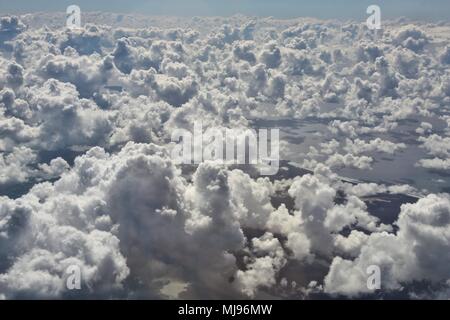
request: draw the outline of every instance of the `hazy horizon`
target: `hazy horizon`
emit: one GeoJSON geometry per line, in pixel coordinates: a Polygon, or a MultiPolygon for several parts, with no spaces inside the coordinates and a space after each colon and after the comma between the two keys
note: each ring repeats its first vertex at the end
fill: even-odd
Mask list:
{"type": "Polygon", "coordinates": [[[262,0],[238,0],[222,1],[200,0],[185,1],[181,0],[151,1],[139,0],[131,2],[117,0],[96,2],[87,0],[64,0],[56,2],[48,0],[34,1],[19,0],[13,2],[4,0],[0,0],[0,13],[23,14],[37,12],[63,12],[68,5],[74,4],[80,6],[84,12],[97,11],[117,13],[137,13],[149,15],[188,16],[228,16],[239,14],[262,17],[272,16],[278,18],[311,17],[326,19],[355,19],[364,18],[365,10],[369,5],[374,4],[383,7],[383,17],[388,18],[406,17],[412,19],[428,19],[432,20],[447,19],[450,15],[450,2],[442,0],[432,0],[428,1],[420,0],[396,0],[392,1],[348,0],[338,2],[330,0],[315,1],[297,0],[282,0],[278,1],[262,0]]]}

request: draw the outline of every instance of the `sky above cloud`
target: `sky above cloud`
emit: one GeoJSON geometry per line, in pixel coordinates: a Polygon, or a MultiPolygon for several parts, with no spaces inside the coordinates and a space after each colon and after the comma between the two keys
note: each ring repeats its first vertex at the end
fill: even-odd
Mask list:
{"type": "Polygon", "coordinates": [[[339,19],[365,19],[365,9],[372,4],[376,4],[382,7],[383,16],[388,18],[401,17],[424,19],[447,19],[450,13],[450,3],[445,0],[375,0],[345,0],[341,1],[327,0],[310,1],[306,0],[229,0],[225,1],[211,0],[145,0],[125,1],[121,0],[99,1],[80,0],[76,1],[68,0],[55,1],[47,0],[32,1],[24,0],[11,1],[0,0],[0,12],[6,13],[11,12],[19,12],[23,13],[41,11],[64,11],[67,6],[73,4],[79,5],[84,11],[95,11],[144,14],[153,15],[209,16],[213,15],[222,16],[227,16],[239,13],[252,16],[272,16],[280,18],[307,17],[314,17],[328,19],[332,18],[339,19]]]}

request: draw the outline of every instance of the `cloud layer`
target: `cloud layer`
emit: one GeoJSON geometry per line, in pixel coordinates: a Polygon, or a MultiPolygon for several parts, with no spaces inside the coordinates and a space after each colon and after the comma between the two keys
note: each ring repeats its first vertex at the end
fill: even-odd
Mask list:
{"type": "Polygon", "coordinates": [[[65,29],[63,16],[55,14],[49,26],[41,25],[49,16],[1,17],[0,24],[0,195],[0,298],[229,298],[418,297],[449,298],[450,199],[448,193],[429,190],[399,169],[400,178],[384,182],[384,177],[365,182],[348,180],[341,176],[362,177],[394,162],[410,161],[404,165],[440,180],[445,192],[450,164],[450,60],[448,23],[388,22],[376,36],[362,23],[305,19],[283,20],[244,17],[176,19],[150,18],[150,27],[134,16],[124,16],[120,26],[116,15],[86,14],[88,23],[79,29],[65,29]],[[209,161],[196,166],[177,165],[170,156],[170,136],[174,129],[190,129],[200,118],[204,128],[251,128],[285,120],[302,124],[295,128],[284,126],[283,160],[295,160],[305,171],[285,162],[275,177],[258,177],[253,166],[228,166],[209,161]],[[68,266],[79,265],[82,275],[82,290],[67,290],[68,266]],[[367,266],[374,265],[381,267],[381,290],[375,292],[367,287],[367,266]]]}

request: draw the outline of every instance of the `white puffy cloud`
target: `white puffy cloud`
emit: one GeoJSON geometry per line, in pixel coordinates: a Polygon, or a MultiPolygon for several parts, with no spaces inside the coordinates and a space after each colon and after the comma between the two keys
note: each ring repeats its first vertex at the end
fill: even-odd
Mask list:
{"type": "Polygon", "coordinates": [[[13,183],[18,183],[27,181],[28,177],[33,173],[33,169],[28,165],[36,161],[36,154],[30,148],[24,147],[14,147],[10,153],[2,153],[0,156],[0,184],[13,183]]]}
{"type": "Polygon", "coordinates": [[[399,229],[396,234],[390,234],[383,232],[369,234],[355,259],[351,260],[335,257],[331,265],[330,270],[324,281],[325,285],[324,290],[332,294],[357,295],[371,292],[366,283],[367,277],[366,268],[371,265],[377,265],[381,270],[381,285],[384,290],[399,290],[404,286],[417,281],[427,281],[431,283],[438,283],[442,281],[446,282],[450,275],[446,266],[450,258],[447,248],[450,240],[448,232],[450,224],[450,201],[447,195],[430,195],[413,204],[404,204],[396,224],[399,229]]]}
{"type": "Polygon", "coordinates": [[[295,180],[292,184],[289,190],[289,194],[295,199],[295,206],[300,212],[303,222],[304,232],[311,242],[311,249],[322,253],[329,254],[331,250],[331,236],[327,228],[325,228],[324,223],[327,216],[327,211],[333,207],[333,200],[337,191],[325,183],[321,182],[315,177],[311,175],[306,175],[295,180]]]}
{"type": "Polygon", "coordinates": [[[429,38],[423,31],[416,27],[412,26],[406,26],[399,29],[394,36],[393,41],[396,45],[404,47],[416,52],[422,51],[429,41],[429,38]]]}
{"type": "Polygon", "coordinates": [[[371,162],[374,160],[370,157],[366,156],[354,156],[351,154],[342,155],[340,154],[335,154],[326,159],[326,164],[331,167],[336,167],[340,168],[345,167],[350,167],[359,169],[366,170],[371,168],[371,162]]]}
{"type": "Polygon", "coordinates": [[[431,124],[427,122],[422,122],[418,128],[416,129],[416,133],[420,134],[421,135],[428,134],[432,132],[432,124],[431,124]]]}
{"type": "Polygon", "coordinates": [[[352,230],[350,234],[346,237],[338,234],[334,240],[334,244],[339,251],[344,254],[349,255],[352,257],[356,257],[360,254],[362,246],[366,243],[369,237],[366,233],[360,231],[352,230]]]}
{"type": "Polygon", "coordinates": [[[2,16],[0,19],[0,37],[1,43],[0,48],[2,49],[11,50],[13,45],[9,42],[26,29],[26,27],[17,16],[2,16]]]}
{"type": "Polygon", "coordinates": [[[101,86],[105,85],[112,72],[111,68],[108,64],[108,57],[104,60],[98,55],[84,56],[86,55],[79,56],[76,51],[72,50],[66,49],[63,54],[56,55],[50,54],[42,58],[38,67],[41,70],[43,79],[56,79],[60,81],[73,84],[76,88],[80,96],[87,99],[100,90],[101,86]]]}
{"type": "Polygon", "coordinates": [[[419,160],[418,165],[428,169],[447,170],[450,168],[450,159],[431,158],[433,159],[423,159],[419,160]]]}
{"type": "Polygon", "coordinates": [[[449,157],[450,155],[450,137],[442,137],[438,135],[434,134],[431,135],[427,137],[419,137],[418,140],[423,143],[422,147],[426,149],[429,153],[430,155],[444,157],[449,157]]]}
{"type": "Polygon", "coordinates": [[[352,152],[354,154],[358,154],[370,152],[384,152],[390,154],[394,154],[397,150],[406,148],[406,145],[404,143],[400,143],[396,144],[392,142],[383,140],[377,137],[376,139],[365,142],[359,139],[354,139],[356,140],[352,141],[347,138],[345,148],[348,152],[352,152]]]}
{"type": "Polygon", "coordinates": [[[256,238],[252,239],[252,244],[256,257],[251,259],[247,266],[247,270],[243,271],[238,271],[236,276],[237,278],[238,284],[246,295],[253,297],[258,287],[269,287],[276,284],[276,273],[285,265],[286,261],[284,257],[284,252],[279,241],[269,233],[267,233],[260,238],[256,238]]]}

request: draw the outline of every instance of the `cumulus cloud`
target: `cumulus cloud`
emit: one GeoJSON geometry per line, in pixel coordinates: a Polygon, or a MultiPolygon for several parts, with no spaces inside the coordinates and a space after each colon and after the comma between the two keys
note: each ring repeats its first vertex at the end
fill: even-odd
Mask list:
{"type": "Polygon", "coordinates": [[[450,159],[431,158],[433,159],[423,159],[419,160],[418,165],[428,169],[447,170],[450,168],[450,159]]]}
{"type": "Polygon", "coordinates": [[[255,292],[258,287],[268,287],[273,286],[276,282],[276,273],[285,265],[286,261],[284,258],[284,252],[279,241],[269,233],[266,233],[261,239],[257,238],[252,239],[252,244],[255,254],[259,255],[251,260],[249,263],[246,271],[238,271],[237,276],[237,280],[242,291],[251,297],[254,296],[255,292]]]}
{"type": "Polygon", "coordinates": [[[425,46],[429,43],[429,38],[423,31],[416,27],[412,26],[405,26],[400,29],[394,36],[393,41],[396,45],[404,47],[416,52],[423,50],[425,46]]]}
{"type": "Polygon", "coordinates": [[[354,141],[347,139],[345,148],[348,152],[352,152],[354,154],[358,154],[370,152],[382,152],[390,154],[394,154],[397,150],[406,148],[406,145],[404,143],[400,143],[396,144],[389,141],[384,141],[379,138],[374,139],[368,142],[365,142],[359,139],[355,139],[354,141]]]}
{"type": "Polygon", "coordinates": [[[0,156],[0,183],[3,184],[16,182],[24,182],[28,180],[28,176],[32,174],[33,170],[29,165],[36,161],[36,154],[30,148],[24,147],[14,147],[10,153],[2,153],[0,156]]]}
{"type": "Polygon", "coordinates": [[[337,154],[333,155],[327,159],[326,164],[330,166],[331,167],[351,167],[359,169],[370,169],[371,167],[372,158],[365,156],[354,156],[351,154],[342,155],[340,154],[337,154]]]}
{"type": "Polygon", "coordinates": [[[2,43],[0,46],[0,48],[10,50],[12,49],[12,45],[7,42],[14,38],[26,29],[26,27],[17,16],[2,16],[0,19],[0,39],[2,43]]]}
{"type": "Polygon", "coordinates": [[[373,233],[365,239],[359,253],[354,260],[349,260],[339,257],[335,257],[331,265],[330,270],[324,281],[325,285],[324,291],[334,294],[357,295],[372,292],[367,286],[367,266],[376,265],[380,267],[382,274],[382,288],[389,290],[399,290],[404,286],[415,281],[426,281],[433,283],[445,282],[449,278],[448,270],[445,266],[450,257],[443,248],[447,247],[449,239],[446,235],[449,225],[450,202],[446,195],[430,195],[414,204],[403,204],[397,223],[399,229],[396,235],[383,232],[379,233],[373,233]]]}

